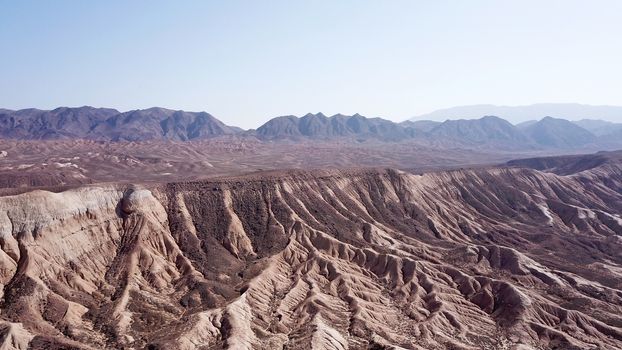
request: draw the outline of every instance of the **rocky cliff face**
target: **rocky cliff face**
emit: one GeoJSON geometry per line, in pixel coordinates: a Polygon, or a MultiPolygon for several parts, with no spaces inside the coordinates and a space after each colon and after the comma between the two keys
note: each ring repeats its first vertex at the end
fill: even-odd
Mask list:
{"type": "Polygon", "coordinates": [[[622,345],[622,166],[609,162],[590,169],[564,176],[523,168],[467,170],[414,175],[392,170],[347,172],[341,171],[274,173],[212,181],[147,186],[93,185],[58,193],[38,191],[0,198],[0,282],[3,288],[0,329],[4,348],[36,348],[275,349],[348,349],[389,347],[423,349],[588,349],[619,349],[622,345]]]}

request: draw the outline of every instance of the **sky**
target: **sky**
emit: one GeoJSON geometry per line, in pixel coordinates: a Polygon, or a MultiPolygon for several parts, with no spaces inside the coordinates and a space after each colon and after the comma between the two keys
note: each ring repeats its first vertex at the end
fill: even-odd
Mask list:
{"type": "Polygon", "coordinates": [[[123,111],[155,106],[192,111],[206,111],[229,124],[253,129],[274,116],[322,112],[327,115],[356,113],[398,121],[439,109],[460,105],[483,104],[516,105],[551,102],[571,102],[600,105],[622,105],[622,0],[490,0],[368,1],[364,0],[166,1],[63,1],[0,0],[0,108],[17,109],[31,107],[46,109],[62,106],[112,107],[123,111]]]}

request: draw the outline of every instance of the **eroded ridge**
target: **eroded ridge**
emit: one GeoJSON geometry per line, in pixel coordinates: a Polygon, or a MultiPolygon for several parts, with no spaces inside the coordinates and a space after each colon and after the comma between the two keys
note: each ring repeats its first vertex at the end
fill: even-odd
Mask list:
{"type": "Polygon", "coordinates": [[[4,349],[42,348],[283,349],[344,349],[379,348],[433,349],[617,349],[622,347],[622,217],[622,169],[618,163],[608,163],[566,176],[519,168],[498,168],[442,172],[414,175],[394,170],[285,172],[210,181],[143,186],[93,185],[58,193],[39,191],[0,198],[0,282],[3,288],[0,333],[4,349]]]}

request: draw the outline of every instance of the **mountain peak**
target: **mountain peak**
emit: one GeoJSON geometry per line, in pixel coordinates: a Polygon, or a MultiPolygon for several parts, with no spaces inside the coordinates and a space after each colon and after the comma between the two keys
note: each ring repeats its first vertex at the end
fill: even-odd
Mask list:
{"type": "Polygon", "coordinates": [[[559,118],[555,118],[550,116],[546,116],[542,118],[541,121],[546,121],[548,122],[558,120],[563,120],[559,118]]]}
{"type": "Polygon", "coordinates": [[[491,115],[486,115],[482,117],[479,119],[484,120],[501,120],[505,122],[505,120],[497,116],[491,115]]]}
{"type": "Polygon", "coordinates": [[[322,112],[314,113],[310,113],[310,112],[306,114],[301,118],[327,118],[322,112]]]}
{"type": "Polygon", "coordinates": [[[596,136],[579,126],[567,120],[563,119],[546,116],[539,121],[526,126],[522,129],[530,138],[539,144],[544,146],[558,148],[572,148],[585,145],[596,140],[596,136]]]}

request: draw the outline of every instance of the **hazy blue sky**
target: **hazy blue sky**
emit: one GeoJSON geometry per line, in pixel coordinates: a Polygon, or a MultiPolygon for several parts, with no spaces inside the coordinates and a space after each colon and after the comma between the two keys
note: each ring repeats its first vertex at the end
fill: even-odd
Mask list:
{"type": "Polygon", "coordinates": [[[569,102],[622,105],[622,1],[523,0],[387,1],[294,1],[99,1],[0,1],[0,107],[10,108],[94,105],[125,110],[155,106],[189,110],[206,110],[227,123],[254,128],[271,116],[312,112],[360,114],[400,120],[447,106],[486,103],[513,105],[543,102],[569,102]]]}

